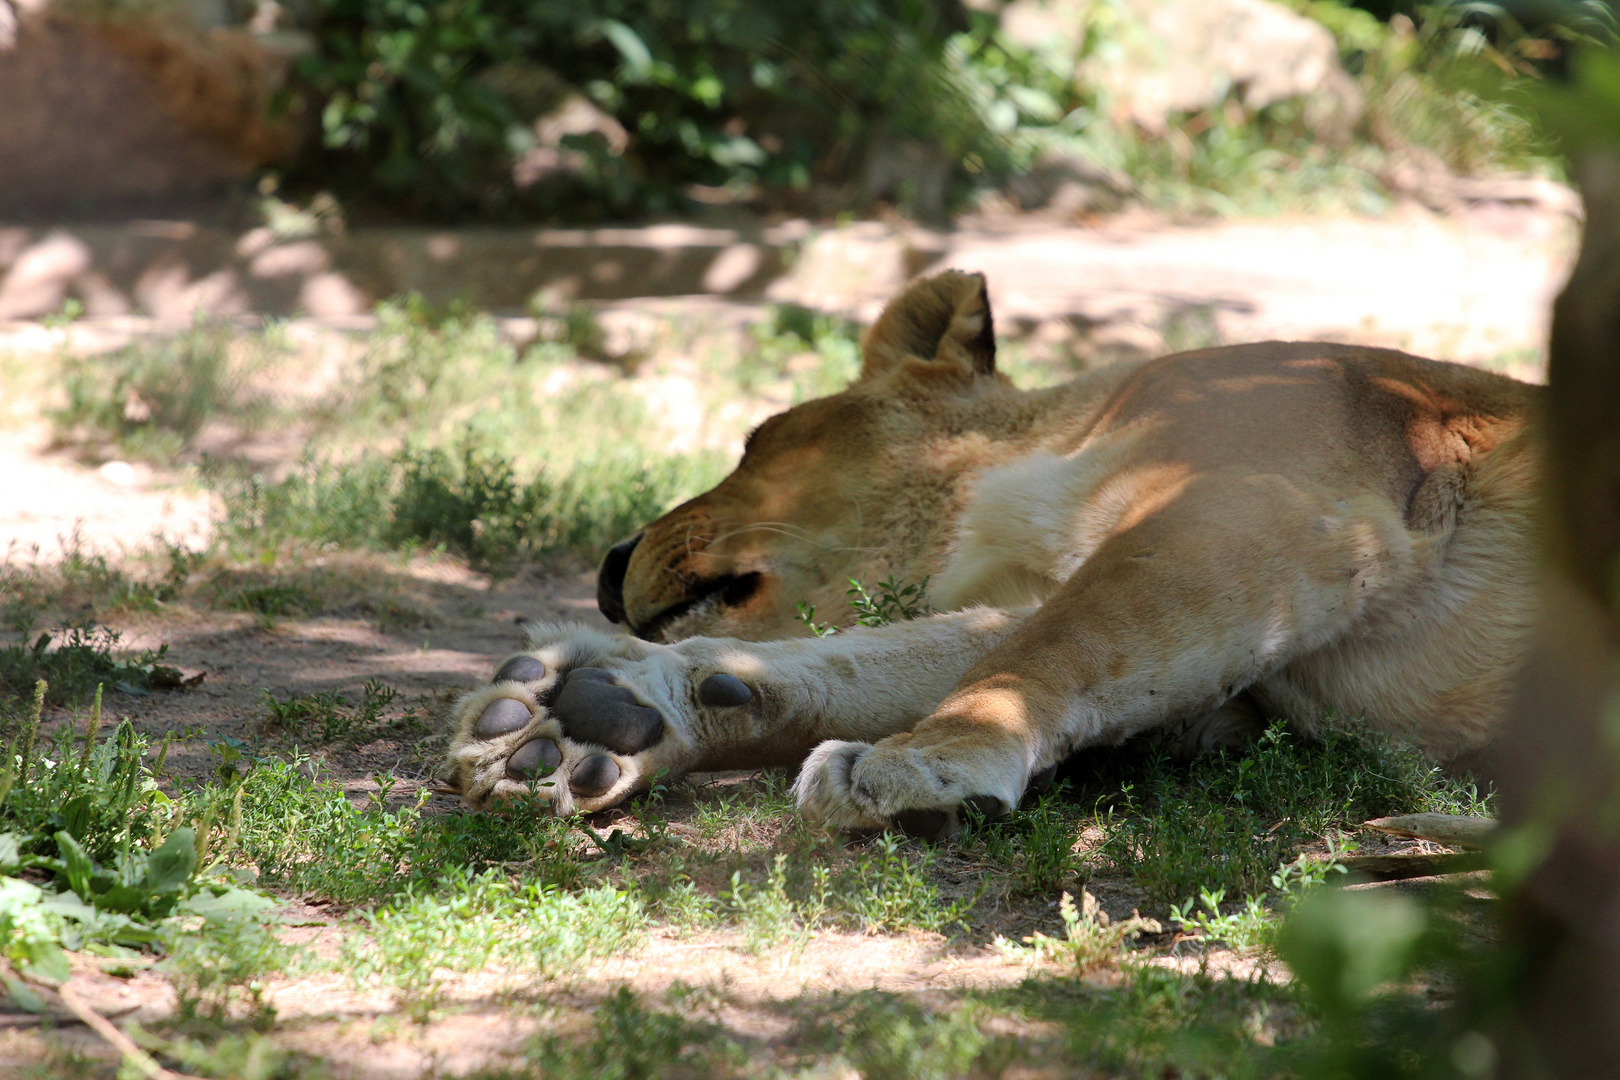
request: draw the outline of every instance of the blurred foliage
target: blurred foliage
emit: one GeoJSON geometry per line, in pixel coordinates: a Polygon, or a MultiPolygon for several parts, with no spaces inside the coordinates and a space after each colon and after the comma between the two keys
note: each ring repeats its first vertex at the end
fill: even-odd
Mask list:
{"type": "Polygon", "coordinates": [[[670,208],[690,185],[767,185],[793,191],[841,171],[874,143],[893,136],[920,140],[956,160],[976,150],[987,135],[971,107],[943,78],[947,45],[969,22],[961,6],[916,0],[829,0],[811,5],[768,6],[736,0],[611,0],[585,5],[565,0],[446,0],[312,0],[301,13],[316,41],[300,70],[323,103],[324,175],[349,178],[357,191],[424,210],[479,213],[566,209],[571,217],[591,217],[670,208]],[[513,163],[536,151],[550,151],[567,165],[524,189],[512,184],[513,163]],[[536,122],[572,101],[573,123],[562,133],[536,131],[536,122]]]}
{"type": "Polygon", "coordinates": [[[1369,106],[1349,144],[1325,146],[1295,101],[1249,113],[1226,105],[1174,119],[1168,132],[1149,134],[1116,119],[1106,98],[1076,75],[1084,61],[1133,31],[1118,0],[1075,6],[1072,48],[1019,46],[1001,32],[997,13],[917,0],[836,0],[773,7],[736,0],[611,0],[585,5],[562,0],[306,0],[294,13],[313,32],[314,48],[300,63],[305,86],[320,102],[324,150],[304,171],[304,181],[334,186],[346,199],[433,215],[601,218],[690,209],[691,201],[757,201],[813,213],[888,203],[923,218],[937,218],[1057,154],[1111,171],[1147,203],[1199,212],[1317,207],[1320,202],[1377,210],[1389,181],[1389,155],[1420,153],[1422,167],[1465,173],[1545,164],[1548,147],[1500,89],[1558,61],[1565,41],[1599,32],[1614,21],[1607,4],[1581,2],[1523,24],[1501,5],[1445,2],[1385,21],[1336,0],[1287,0],[1287,5],[1329,27],[1369,106]]]}
{"type": "MultiPolygon", "coordinates": [[[[1316,130],[1308,103],[1289,99],[1255,111],[1240,107],[1238,89],[1210,108],[1171,117],[1165,131],[1144,131],[1119,116],[1107,92],[1088,82],[1087,61],[1116,54],[1145,31],[1119,0],[1064,3],[1054,13],[1069,24],[1056,40],[1029,47],[1001,30],[1000,5],[926,0],[824,0],[794,6],[708,0],[280,0],[272,21],[309,39],[277,107],[314,120],[320,137],[284,174],[295,200],[326,191],[359,216],[588,221],[694,210],[700,204],[739,204],[823,215],[887,204],[922,219],[939,220],[1053,160],[1066,161],[1104,189],[1103,211],[1127,196],[1168,209],[1204,213],[1379,208],[1441,170],[1465,175],[1500,169],[1556,171],[1550,144],[1537,136],[1512,88],[1564,63],[1569,42],[1609,34],[1616,20],[1606,0],[1444,0],[1435,4],[1278,0],[1330,29],[1368,107],[1350,137],[1316,130]]],[[[189,0],[54,0],[54,7],[88,17],[160,15],[189,7],[189,0]]],[[[219,0],[226,21],[264,21],[256,0],[219,0]]]]}

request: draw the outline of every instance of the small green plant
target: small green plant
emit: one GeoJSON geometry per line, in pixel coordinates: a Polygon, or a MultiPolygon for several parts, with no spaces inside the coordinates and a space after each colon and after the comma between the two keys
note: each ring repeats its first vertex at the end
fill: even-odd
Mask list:
{"type": "Polygon", "coordinates": [[[360,703],[351,706],[339,691],[322,691],[279,699],[267,689],[261,692],[266,709],[264,725],[271,730],[308,737],[313,742],[330,743],[353,738],[369,731],[380,725],[383,714],[398,696],[397,690],[375,678],[363,685],[360,703]]]}
{"type": "Polygon", "coordinates": [[[949,1013],[930,1015],[899,996],[874,992],[860,997],[846,1020],[849,1034],[844,1051],[862,1077],[903,1077],[912,1080],[946,1080],[966,1074],[989,1042],[978,1023],[978,1010],[970,1006],[949,1013]]]}
{"type": "Polygon", "coordinates": [[[1130,940],[1144,933],[1159,934],[1163,929],[1160,923],[1133,912],[1130,918],[1113,922],[1089,891],[1081,890],[1081,903],[1077,906],[1069,892],[1062,893],[1059,909],[1065,930],[1065,937],[1060,939],[1039,933],[1024,938],[1024,946],[1014,945],[998,935],[993,944],[1009,959],[1052,961],[1074,969],[1075,973],[1082,976],[1102,968],[1118,966],[1130,940]]]}
{"type": "Polygon", "coordinates": [[[1018,863],[1020,884],[1030,892],[1048,894],[1062,884],[1076,868],[1077,860],[1073,850],[1076,840],[1073,815],[1064,811],[1063,802],[1064,787],[1060,787],[1042,797],[1035,807],[1015,815],[1015,826],[1022,826],[1021,859],[1018,863]]]}
{"type": "Polygon", "coordinates": [[[852,917],[862,929],[879,932],[911,927],[939,932],[955,925],[965,925],[963,920],[978,898],[974,895],[945,903],[926,873],[936,858],[934,851],[918,851],[889,832],[871,840],[871,852],[833,879],[831,890],[831,910],[852,917]]]}
{"type": "MultiPolygon", "coordinates": [[[[926,599],[927,576],[919,583],[903,584],[892,576],[878,583],[874,591],[869,591],[858,579],[850,578],[846,595],[857,625],[875,627],[925,616],[933,612],[926,599]]],[[[795,607],[799,621],[817,638],[836,634],[836,628],[830,624],[820,624],[815,621],[816,607],[801,600],[795,607]]]]}
{"type": "Polygon", "coordinates": [[[1223,913],[1224,889],[1200,890],[1198,911],[1192,899],[1170,906],[1170,921],[1186,932],[1210,940],[1219,940],[1235,950],[1268,950],[1273,947],[1279,923],[1308,893],[1324,884],[1330,875],[1346,873],[1345,867],[1332,859],[1354,849],[1355,845],[1336,837],[1331,841],[1328,859],[1312,860],[1303,855],[1279,868],[1271,877],[1272,899],[1278,910],[1268,909],[1265,895],[1250,894],[1236,910],[1223,913]]]}
{"type": "Polygon", "coordinates": [[[870,592],[856,579],[850,578],[850,588],[846,591],[857,624],[864,626],[882,626],[898,621],[906,621],[927,615],[933,611],[926,602],[926,589],[930,579],[926,577],[919,583],[902,584],[891,577],[878,583],[875,592],[870,592]]]}
{"type": "Polygon", "coordinates": [[[66,329],[81,319],[85,313],[84,305],[78,298],[68,297],[57,310],[45,316],[40,322],[48,329],[55,330],[66,329]]]}
{"type": "Polygon", "coordinates": [[[49,632],[40,634],[31,645],[17,644],[0,648],[0,695],[21,696],[39,680],[44,679],[48,686],[46,704],[83,704],[104,685],[128,689],[144,689],[154,686],[173,688],[180,685],[180,673],[162,662],[168,657],[166,643],[155,650],[142,650],[131,658],[121,659],[115,654],[121,634],[107,627],[84,624],[71,626],[55,635],[49,632]]]}
{"type": "Polygon", "coordinates": [[[721,895],[721,899],[734,910],[743,930],[749,951],[761,958],[785,941],[791,941],[790,956],[797,957],[803,950],[825,904],[826,875],[823,867],[820,879],[823,888],[821,903],[804,913],[788,895],[785,867],[786,856],[778,853],[763,888],[755,889],[742,881],[740,870],[732,873],[729,890],[721,895]]]}
{"type": "Polygon", "coordinates": [[[831,636],[837,633],[837,629],[832,624],[815,622],[816,606],[805,601],[801,601],[796,604],[796,613],[801,624],[814,636],[818,638],[831,636]]]}

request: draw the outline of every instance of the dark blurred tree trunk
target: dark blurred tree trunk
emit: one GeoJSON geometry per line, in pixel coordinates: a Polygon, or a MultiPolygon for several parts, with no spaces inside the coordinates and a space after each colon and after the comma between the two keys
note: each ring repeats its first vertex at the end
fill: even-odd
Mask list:
{"type": "Polygon", "coordinates": [[[1620,335],[1620,146],[1579,153],[1575,171],[1585,199],[1587,217],[1579,263],[1554,309],[1545,422],[1545,588],[1542,624],[1496,764],[1504,820],[1520,848],[1546,851],[1506,902],[1506,950],[1518,963],[1501,1037],[1503,1076],[1519,1079],[1620,1077],[1620,335]]]}

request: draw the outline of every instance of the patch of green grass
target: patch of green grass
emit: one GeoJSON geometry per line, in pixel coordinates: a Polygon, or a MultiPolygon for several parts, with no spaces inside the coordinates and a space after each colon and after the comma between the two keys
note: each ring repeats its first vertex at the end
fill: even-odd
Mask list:
{"type": "Polygon", "coordinates": [[[1167,904],[1219,889],[1232,898],[1264,892],[1276,867],[1292,860],[1301,845],[1326,838],[1336,830],[1353,832],[1371,816],[1423,811],[1478,813],[1484,809],[1476,786],[1446,777],[1412,749],[1331,731],[1318,741],[1294,737],[1276,724],[1250,746],[1239,751],[1223,751],[1177,764],[1164,751],[1144,748],[1118,754],[1114,765],[1129,764],[1100,798],[1100,822],[1106,834],[1098,854],[1142,887],[1156,903],[1167,904]]]}
{"type": "Polygon", "coordinates": [[[45,703],[85,705],[101,686],[143,689],[151,685],[179,686],[179,672],[163,663],[167,652],[167,644],[155,650],[143,650],[129,659],[117,656],[120,633],[105,626],[73,625],[55,634],[43,632],[30,643],[26,642],[0,648],[0,695],[20,699],[41,679],[46,683],[45,703]]]}
{"type": "MultiPolygon", "coordinates": [[[[371,732],[378,727],[385,712],[398,696],[398,691],[374,678],[363,685],[360,703],[352,705],[338,691],[324,691],[278,699],[268,690],[261,692],[267,713],[261,723],[269,731],[302,738],[312,743],[323,744],[354,738],[371,732]]],[[[397,727],[418,726],[410,715],[395,722],[397,727]]]]}
{"type": "Polygon", "coordinates": [[[578,463],[559,475],[544,471],[522,481],[512,460],[465,443],[456,454],[436,449],[407,450],[388,457],[367,457],[353,463],[309,462],[277,482],[256,477],[215,480],[226,510],[219,532],[225,548],[248,560],[271,561],[282,548],[301,545],[381,549],[440,549],[465,557],[480,565],[499,565],[566,552],[593,553],[662,513],[672,504],[719,479],[720,469],[714,458],[681,456],[639,463],[628,457],[605,457],[578,463]]]}
{"type": "Polygon", "coordinates": [[[198,323],[183,335],[136,342],[106,355],[66,359],[64,376],[67,404],[50,415],[59,444],[97,447],[130,458],[167,462],[189,451],[203,426],[214,418],[261,422],[268,407],[245,395],[246,378],[270,359],[271,336],[234,334],[228,327],[198,323]]]}
{"type": "Polygon", "coordinates": [[[647,920],[635,896],[605,885],[572,893],[539,883],[513,884],[504,872],[488,871],[476,875],[453,864],[431,885],[412,885],[390,904],[362,913],[363,930],[344,939],[341,964],[358,988],[378,982],[394,988],[399,1006],[415,1019],[425,1020],[442,1000],[443,972],[470,972],[493,968],[526,979],[563,977],[585,960],[633,950],[647,920]]]}
{"type": "Polygon", "coordinates": [[[241,858],[257,867],[262,881],[276,888],[321,896],[344,904],[377,903],[438,880],[448,866],[476,873],[494,866],[521,867],[534,884],[573,887],[591,869],[580,855],[585,841],[569,822],[534,814],[424,815],[421,800],[392,810],[386,806],[394,779],[378,777],[379,792],[356,805],[336,781],[310,778],[307,759],[295,753],[290,760],[272,758],[259,761],[241,781],[242,809],[238,841],[241,858]]]}

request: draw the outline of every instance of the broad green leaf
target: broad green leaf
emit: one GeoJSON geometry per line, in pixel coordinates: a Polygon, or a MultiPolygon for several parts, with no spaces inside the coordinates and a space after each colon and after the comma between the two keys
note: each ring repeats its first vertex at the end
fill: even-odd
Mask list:
{"type": "Polygon", "coordinates": [[[62,871],[74,893],[87,901],[94,901],[92,881],[95,871],[95,864],[75,839],[67,831],[58,831],[55,836],[61,856],[62,871]]]}
{"type": "Polygon", "coordinates": [[[0,874],[8,874],[18,869],[21,865],[22,861],[19,835],[14,833],[0,833],[0,874]]]}
{"type": "Polygon", "coordinates": [[[178,892],[183,889],[194,873],[198,864],[195,832],[189,826],[176,829],[149,857],[145,881],[146,886],[151,892],[160,893],[178,892]]]}
{"type": "Polygon", "coordinates": [[[54,942],[39,940],[24,941],[13,955],[19,962],[19,970],[29,978],[55,984],[65,983],[72,973],[66,953],[54,942]]]}
{"type": "Polygon", "coordinates": [[[602,30],[604,34],[619,52],[624,62],[627,77],[634,81],[643,81],[651,75],[653,61],[650,51],[637,33],[624,23],[611,19],[602,21],[602,30]]]}
{"type": "Polygon", "coordinates": [[[179,904],[180,912],[198,915],[210,923],[228,924],[247,920],[275,906],[275,900],[262,894],[245,889],[231,887],[218,894],[205,890],[179,904]]]}
{"type": "Polygon", "coordinates": [[[95,907],[100,910],[127,914],[148,913],[153,904],[154,897],[152,891],[142,886],[134,886],[118,884],[95,896],[95,907]]]}
{"type": "Polygon", "coordinates": [[[45,1011],[46,1005],[44,999],[23,981],[4,975],[0,975],[0,984],[16,1005],[24,1011],[37,1014],[45,1011]]]}
{"type": "Polygon", "coordinates": [[[83,923],[93,922],[99,917],[96,909],[72,892],[62,892],[45,896],[41,903],[42,910],[83,923]]]}

